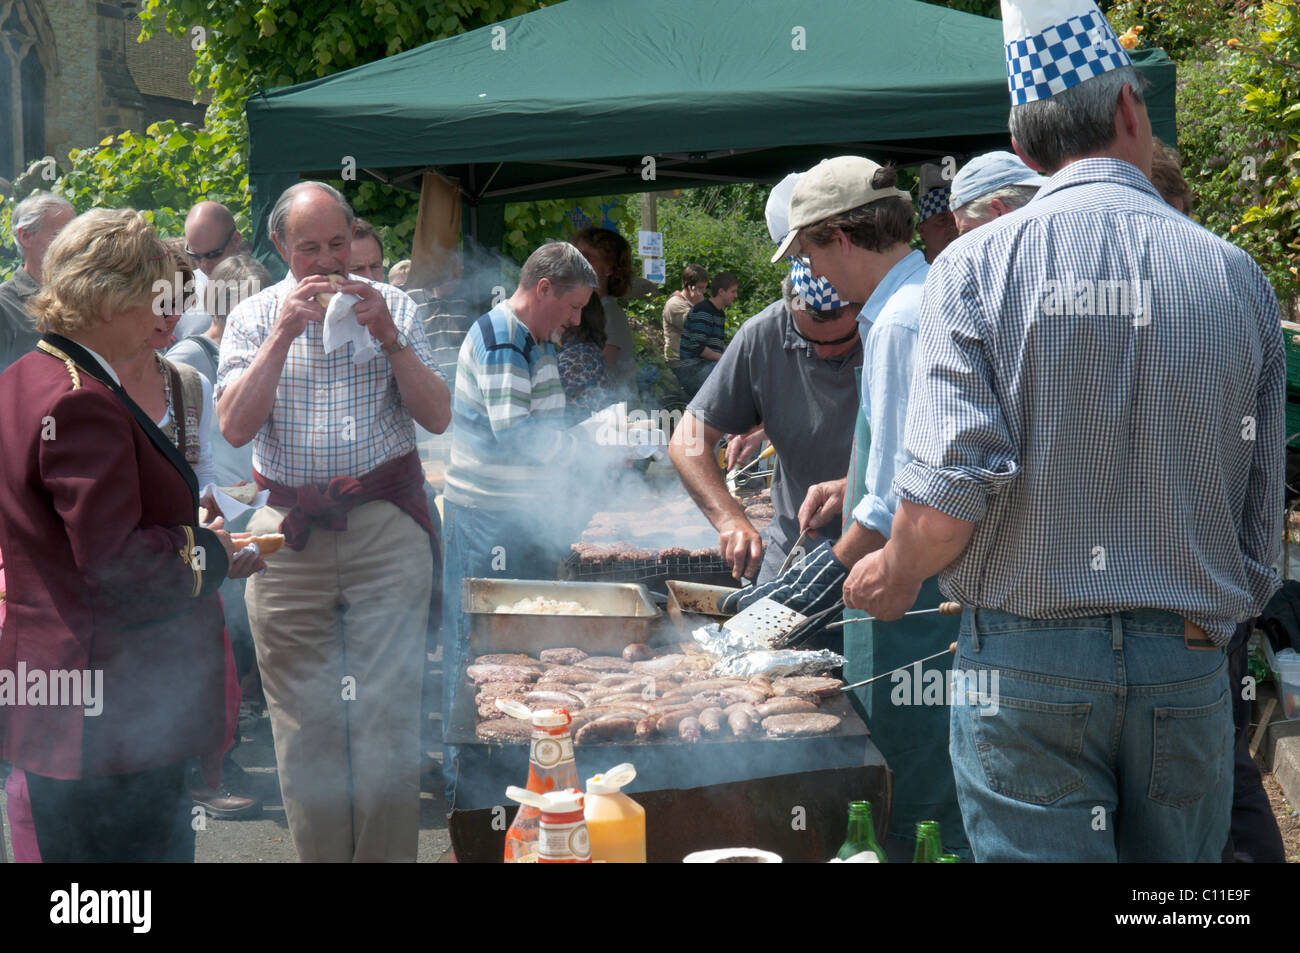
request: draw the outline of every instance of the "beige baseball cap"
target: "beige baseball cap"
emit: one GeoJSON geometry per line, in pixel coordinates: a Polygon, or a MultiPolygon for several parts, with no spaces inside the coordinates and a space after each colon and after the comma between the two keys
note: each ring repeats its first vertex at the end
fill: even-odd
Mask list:
{"type": "Polygon", "coordinates": [[[910,200],[910,193],[893,187],[878,189],[871,187],[872,178],[881,166],[869,159],[858,156],[840,156],[824,160],[800,177],[791,195],[789,211],[789,231],[771,260],[774,264],[787,255],[798,255],[800,250],[798,236],[800,229],[829,217],[884,198],[901,197],[910,200]]]}

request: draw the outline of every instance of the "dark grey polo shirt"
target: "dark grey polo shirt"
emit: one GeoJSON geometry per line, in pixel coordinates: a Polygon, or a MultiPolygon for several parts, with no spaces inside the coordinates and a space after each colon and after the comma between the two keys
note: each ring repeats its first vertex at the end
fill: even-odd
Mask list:
{"type": "MultiPolygon", "coordinates": [[[[777,453],[772,490],[772,501],[776,515],[770,530],[770,542],[785,554],[799,537],[798,511],[810,485],[841,478],[847,474],[858,407],[855,369],[863,363],[861,343],[846,355],[828,359],[817,358],[812,345],[799,337],[784,302],[778,300],[744,323],[729,344],[719,363],[687,408],[697,419],[728,434],[744,433],[761,422],[777,453]]],[[[819,531],[818,539],[839,538],[840,522],[837,518],[819,531]]]]}

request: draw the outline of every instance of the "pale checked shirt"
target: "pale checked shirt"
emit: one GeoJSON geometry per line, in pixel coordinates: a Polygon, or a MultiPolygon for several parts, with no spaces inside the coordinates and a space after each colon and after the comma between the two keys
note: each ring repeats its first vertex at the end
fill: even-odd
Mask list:
{"type": "MultiPolygon", "coordinates": [[[[354,364],[351,342],[327,356],[323,351],[323,323],[312,321],[292,343],[282,369],[271,413],[253,438],[253,467],[268,479],[293,487],[326,483],[338,476],[359,477],[416,448],[415,423],[402,399],[389,361],[376,344],[376,354],[363,364],[354,364]]],[[[216,398],[244,375],[273,328],[282,301],[298,284],[291,271],[283,280],[243,301],[230,313],[221,342],[216,398]]],[[[404,292],[388,284],[369,282],[381,291],[397,328],[405,333],[416,356],[427,368],[437,370],[414,304],[404,292]]],[[[351,274],[349,280],[368,280],[351,274]]]]}
{"type": "Polygon", "coordinates": [[[1032,618],[1070,618],[1139,609],[1169,610],[1192,620],[1223,645],[1238,623],[1258,613],[1280,585],[1271,567],[1279,555],[1283,505],[1285,360],[1279,308],[1272,287],[1250,257],[1168,206],[1138,168],[1118,159],[1079,160],[1062,168],[1029,204],[956,240],[934,261],[925,284],[905,444],[914,457],[893,483],[899,496],[976,524],[969,545],[940,576],[941,589],[952,600],[1032,618]]]}

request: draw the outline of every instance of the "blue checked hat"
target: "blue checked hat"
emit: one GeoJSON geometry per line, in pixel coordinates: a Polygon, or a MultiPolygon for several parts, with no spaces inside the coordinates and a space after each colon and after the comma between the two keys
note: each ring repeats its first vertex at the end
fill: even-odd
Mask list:
{"type": "Polygon", "coordinates": [[[1010,95],[1013,106],[1048,98],[1105,72],[1131,65],[1131,60],[1108,22],[1091,0],[1003,0],[1001,4],[1010,95]]]}
{"type": "Polygon", "coordinates": [[[950,190],[946,186],[929,190],[921,195],[918,205],[918,223],[923,222],[937,214],[949,211],[950,190]]]}
{"type": "Polygon", "coordinates": [[[791,264],[791,277],[793,289],[796,296],[806,301],[813,310],[824,311],[840,308],[845,305],[831,284],[824,278],[812,278],[808,266],[799,259],[787,256],[791,264]]]}

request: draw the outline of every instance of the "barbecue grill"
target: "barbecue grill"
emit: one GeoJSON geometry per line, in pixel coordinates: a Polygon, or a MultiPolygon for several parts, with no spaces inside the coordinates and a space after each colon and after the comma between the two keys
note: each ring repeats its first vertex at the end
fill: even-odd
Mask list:
{"type": "MultiPolygon", "coordinates": [[[[825,735],[785,738],[706,737],[693,743],[672,736],[641,742],[617,741],[576,746],[579,776],[586,777],[625,761],[637,766],[637,779],[626,790],[647,809],[648,848],[650,861],[675,861],[696,850],[733,846],[752,846],[772,850],[791,860],[827,860],[844,837],[846,801],[860,799],[872,800],[879,824],[887,825],[893,778],[865,725],[843,695],[824,702],[824,710],[843,719],[835,731],[825,735]],[[802,825],[791,826],[796,815],[805,819],[802,825]]],[[[501,861],[504,839],[500,808],[513,812],[504,790],[528,777],[528,742],[481,741],[476,734],[475,689],[466,677],[467,657],[454,675],[460,688],[446,728],[447,743],[461,745],[448,829],[459,860],[501,861]]],[[[535,637],[546,629],[547,616],[525,619],[515,615],[507,635],[497,632],[492,641],[494,651],[521,651],[535,656],[545,646],[535,637]]],[[[658,617],[644,638],[663,644],[689,639],[689,630],[658,617]]],[[[547,582],[548,596],[581,601],[580,587],[547,582]]],[[[609,637],[624,643],[636,640],[626,634],[609,637]]],[[[570,644],[588,647],[576,636],[570,644]]]]}

